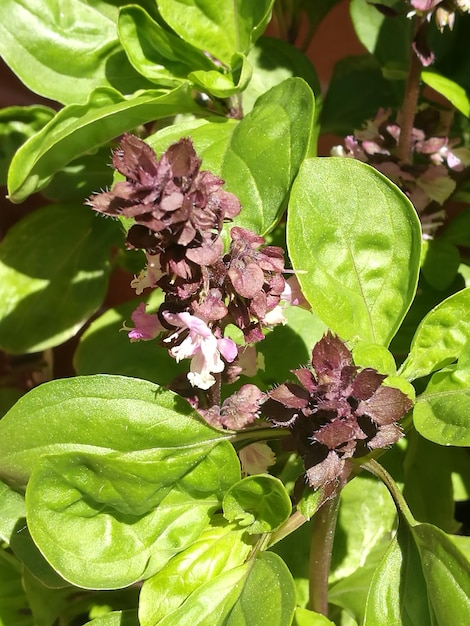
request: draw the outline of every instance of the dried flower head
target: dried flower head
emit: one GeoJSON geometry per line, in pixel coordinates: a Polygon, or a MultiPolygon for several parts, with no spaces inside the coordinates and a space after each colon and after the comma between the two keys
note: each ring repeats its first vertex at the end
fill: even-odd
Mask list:
{"type": "Polygon", "coordinates": [[[386,447],[396,442],[403,435],[397,423],[412,406],[411,400],[399,390],[382,384],[385,377],[372,368],[360,369],[353,364],[351,352],[340,339],[328,332],[315,346],[312,353],[312,369],[299,369],[293,371],[300,384],[294,383],[283,384],[269,392],[268,398],[261,408],[262,415],[275,425],[290,428],[289,446],[298,452],[303,459],[308,483],[314,488],[326,485],[337,480],[343,469],[346,459],[366,455],[371,449],[386,447]]]}

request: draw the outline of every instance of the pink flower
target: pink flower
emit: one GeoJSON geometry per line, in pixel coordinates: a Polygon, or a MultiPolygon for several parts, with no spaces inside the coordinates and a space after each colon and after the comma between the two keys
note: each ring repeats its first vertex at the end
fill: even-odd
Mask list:
{"type": "MultiPolygon", "coordinates": [[[[146,303],[142,302],[134,311],[131,316],[132,321],[134,322],[135,328],[130,330],[128,336],[131,342],[134,342],[142,340],[151,340],[156,338],[164,329],[159,320],[157,315],[145,313],[146,303]]],[[[125,331],[129,329],[124,326],[125,331]]]]}
{"type": "Polygon", "coordinates": [[[175,313],[164,311],[163,316],[167,322],[179,330],[163,340],[167,342],[176,342],[168,351],[178,362],[185,358],[191,358],[191,363],[188,378],[192,386],[205,390],[209,389],[215,382],[212,373],[218,373],[223,371],[225,366],[221,358],[221,354],[227,362],[232,362],[238,354],[237,345],[229,338],[217,338],[203,320],[187,312],[175,313]],[[180,335],[185,335],[181,343],[179,339],[180,335]],[[187,335],[184,331],[189,331],[187,335]]]}

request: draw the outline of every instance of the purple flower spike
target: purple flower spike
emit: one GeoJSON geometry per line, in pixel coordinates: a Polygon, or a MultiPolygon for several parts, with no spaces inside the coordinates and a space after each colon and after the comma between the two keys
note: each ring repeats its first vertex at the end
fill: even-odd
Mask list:
{"type": "Polygon", "coordinates": [[[385,377],[372,368],[360,369],[353,364],[351,352],[341,340],[329,332],[315,345],[312,354],[312,369],[301,369],[293,371],[300,384],[294,383],[283,384],[271,391],[261,408],[262,415],[277,426],[291,429],[289,447],[297,451],[303,459],[308,483],[315,489],[338,481],[347,458],[365,456],[371,449],[390,446],[403,435],[397,423],[412,407],[412,401],[398,389],[382,385],[385,377]]]}

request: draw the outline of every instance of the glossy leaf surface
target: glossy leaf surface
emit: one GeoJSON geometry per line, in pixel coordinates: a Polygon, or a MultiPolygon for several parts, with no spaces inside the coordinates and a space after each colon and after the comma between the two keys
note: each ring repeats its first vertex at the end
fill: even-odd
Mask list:
{"type": "Polygon", "coordinates": [[[110,268],[109,259],[111,246],[121,242],[122,236],[116,224],[97,219],[87,208],[74,205],[58,204],[48,206],[29,214],[10,230],[0,245],[0,345],[4,350],[14,353],[36,352],[62,343],[74,335],[97,309],[105,298],[110,268]]]}
{"type": "Polygon", "coordinates": [[[186,41],[200,49],[207,51],[214,57],[229,67],[233,55],[238,52],[247,53],[254,42],[263,32],[269,19],[273,0],[260,0],[254,3],[249,0],[235,0],[222,4],[209,0],[161,0],[158,4],[159,10],[165,21],[186,41]]]}
{"type": "Polygon", "coordinates": [[[16,154],[11,164],[8,176],[9,199],[13,202],[22,202],[31,194],[45,187],[50,181],[55,173],[73,160],[93,150],[141,124],[178,113],[196,113],[199,109],[185,84],[170,92],[151,90],[138,92],[126,98],[113,88],[99,88],[92,92],[85,104],[73,104],[65,107],[39,132],[26,142],[16,154]]]}
{"type": "Polygon", "coordinates": [[[282,482],[278,479],[269,475],[255,475],[246,477],[230,488],[224,496],[223,505],[224,517],[231,522],[236,522],[250,534],[257,534],[265,532],[272,532],[288,519],[292,509],[290,498],[282,482]]]}
{"type": "Polygon", "coordinates": [[[457,292],[433,308],[424,318],[419,325],[413,338],[409,354],[400,370],[401,374],[410,380],[422,377],[450,363],[458,358],[466,342],[470,340],[470,320],[468,314],[470,307],[470,288],[457,292]]]}
{"type": "Polygon", "coordinates": [[[80,586],[98,588],[114,588],[128,585],[159,570],[172,556],[192,543],[208,523],[210,513],[220,506],[223,493],[239,479],[239,464],[232,446],[220,440],[222,435],[202,423],[183,400],[144,381],[108,376],[98,376],[62,380],[45,384],[26,395],[0,422],[1,474],[9,483],[21,486],[29,482],[27,492],[27,517],[32,536],[50,563],[69,581],[80,586]]]}
{"type": "Polygon", "coordinates": [[[387,346],[397,330],[414,297],[418,275],[420,251],[420,226],[414,210],[406,197],[381,174],[360,162],[349,159],[330,158],[326,159],[308,159],[303,164],[293,186],[289,208],[287,237],[290,256],[303,292],[316,314],[336,333],[344,340],[362,340],[387,346]]]}
{"type": "Polygon", "coordinates": [[[101,1],[90,3],[85,0],[69,0],[66,12],[59,0],[29,0],[25,2],[18,0],[3,0],[0,6],[0,53],[11,68],[31,90],[41,95],[65,104],[84,101],[90,91],[99,86],[112,86],[126,93],[131,93],[142,86],[142,81],[127,61],[117,38],[115,21],[117,17],[117,8],[110,3],[101,1]]]}
{"type": "Polygon", "coordinates": [[[259,626],[285,626],[291,623],[295,607],[295,594],[292,576],[281,558],[271,552],[262,552],[254,559],[238,567],[221,574],[200,587],[192,593],[180,608],[156,622],[151,622],[145,625],[156,624],[160,626],[206,626],[210,625],[243,626],[250,623],[259,626]]]}
{"type": "Polygon", "coordinates": [[[223,573],[241,565],[251,550],[250,544],[242,539],[246,532],[234,528],[233,524],[228,524],[215,519],[211,524],[189,548],[172,558],[163,569],[144,583],[140,596],[139,611],[139,618],[142,626],[153,626],[180,607],[190,594],[209,581],[223,573]]]}

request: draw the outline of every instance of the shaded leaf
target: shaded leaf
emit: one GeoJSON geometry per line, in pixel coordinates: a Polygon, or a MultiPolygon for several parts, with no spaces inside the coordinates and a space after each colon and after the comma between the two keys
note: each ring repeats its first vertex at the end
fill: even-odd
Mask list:
{"type": "Polygon", "coordinates": [[[110,269],[110,247],[123,239],[117,224],[97,219],[87,208],[63,204],[58,204],[42,208],[30,214],[12,227],[0,245],[0,344],[4,350],[14,353],[36,352],[62,343],[74,335],[98,308],[105,297],[110,269]]]}

